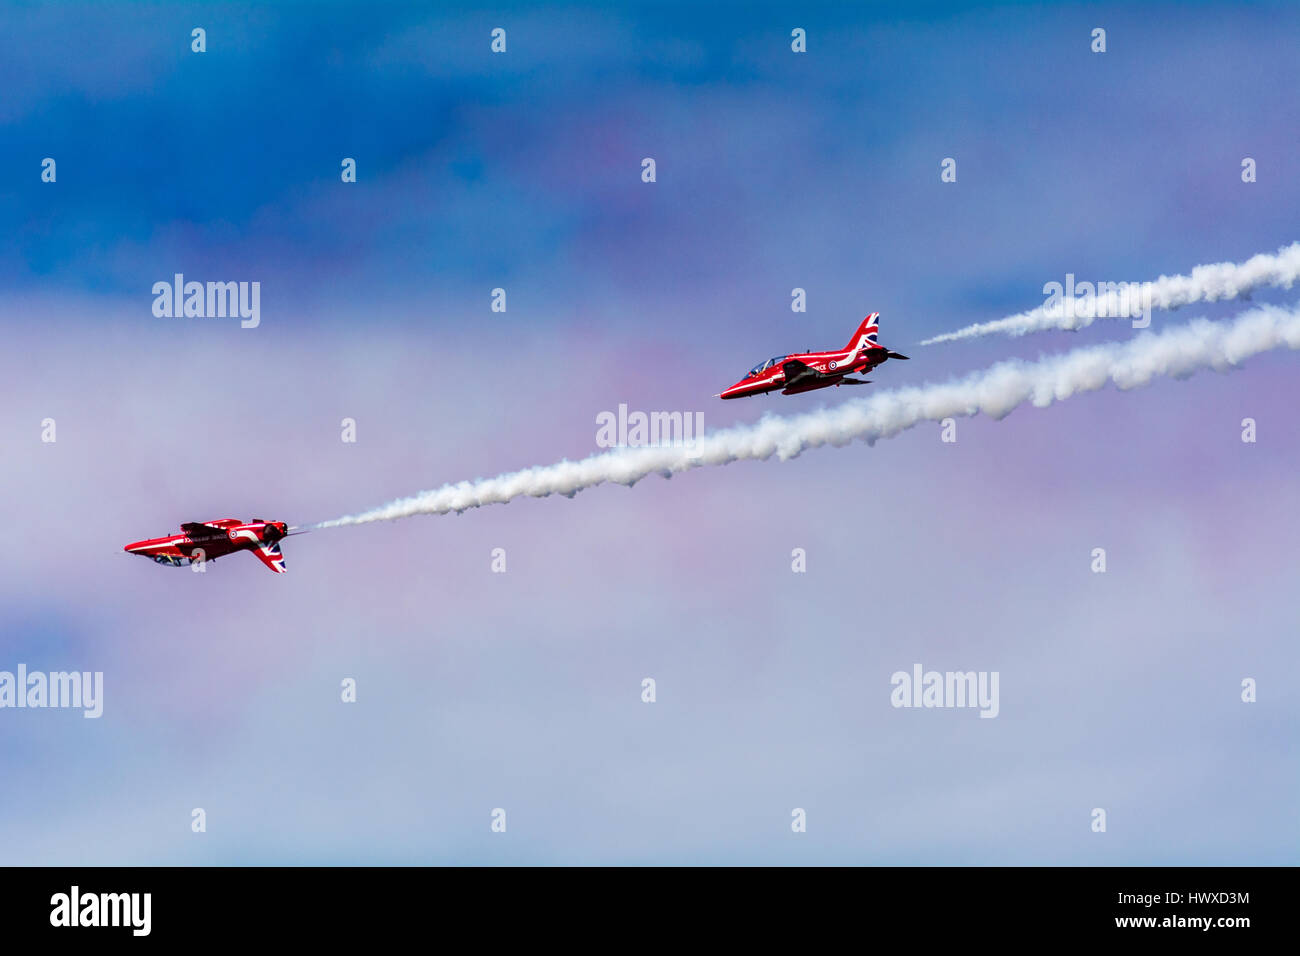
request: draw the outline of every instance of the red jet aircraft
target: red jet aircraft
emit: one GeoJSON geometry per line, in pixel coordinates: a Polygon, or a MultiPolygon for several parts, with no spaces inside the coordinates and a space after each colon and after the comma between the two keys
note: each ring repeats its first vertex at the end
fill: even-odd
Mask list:
{"type": "Polygon", "coordinates": [[[843,384],[851,385],[868,384],[867,380],[848,377],[851,372],[867,373],[888,359],[908,360],[907,356],[889,350],[878,344],[879,313],[872,313],[864,319],[847,345],[839,351],[806,353],[778,356],[752,368],[744,378],[717,396],[725,400],[767,393],[779,389],[787,395],[843,384]]]}
{"type": "Polygon", "coordinates": [[[181,534],[140,541],[125,545],[124,551],[148,557],[161,564],[178,567],[201,561],[212,561],[219,557],[239,551],[250,551],[274,573],[284,573],[286,569],[279,542],[291,533],[286,523],[258,519],[245,523],[238,519],[227,518],[198,523],[194,522],[181,523],[181,534]]]}

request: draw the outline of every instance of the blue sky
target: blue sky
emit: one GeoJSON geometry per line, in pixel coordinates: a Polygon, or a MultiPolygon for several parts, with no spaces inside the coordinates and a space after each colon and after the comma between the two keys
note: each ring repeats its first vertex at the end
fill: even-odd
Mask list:
{"type": "MultiPolygon", "coordinates": [[[[1,436],[10,540],[0,592],[6,668],[104,670],[105,715],[0,710],[0,763],[17,785],[0,794],[0,863],[1295,863],[1295,608],[1294,355],[1264,355],[1242,370],[962,423],[954,446],[926,426],[890,440],[500,507],[292,538],[283,579],[238,556],[197,575],[130,560],[120,545],[204,518],[265,516],[307,524],[447,482],[590,454],[603,409],[703,410],[709,428],[845,400],[826,393],[723,404],[710,397],[768,355],[841,344],[867,311],[882,312],[882,340],[914,357],[872,376],[886,389],[1134,333],[1124,325],[922,349],[923,337],[1040,305],[1046,281],[1151,279],[1293,242],[1300,199],[1300,11],[1289,5],[591,5],[130,5],[0,6],[0,300],[6,320],[1,436]],[[891,709],[889,675],[914,664],[1001,672],[1001,715],[891,709]],[[261,282],[262,325],[154,317],[150,287],[179,271],[193,279],[261,282]],[[1259,703],[1239,702],[1242,678],[1260,680],[1259,703]],[[1261,422],[1258,444],[1239,441],[1244,416],[1261,422]],[[790,833],[791,808],[808,809],[808,833],[790,833]],[[1091,808],[1108,808],[1108,833],[1090,832],[1091,808]],[[492,807],[508,809],[508,833],[488,830],[492,807]],[[358,703],[339,702],[341,678],[358,680],[358,703]],[[1110,554],[1105,576],[1087,569],[1096,546],[1110,554]],[[190,833],[191,808],[208,811],[208,833],[190,833]],[[359,423],[356,445],[338,440],[344,416],[359,423]],[[808,53],[790,52],[792,28],[808,30],[808,53]],[[207,53],[190,52],[192,27],[207,29],[207,53]],[[507,29],[507,54],[489,52],[495,26],[507,29]],[[342,158],[357,159],[358,182],[340,182],[342,158]],[[808,312],[790,312],[793,287],[807,289],[808,312]],[[494,547],[510,556],[506,575],[489,571],[494,547]],[[957,183],[939,182],[944,157],[957,159],[957,183]],[[640,702],[645,676],[658,680],[659,701],[640,702]],[[1241,182],[1242,157],[1257,160],[1258,182],[1241,182]],[[808,552],[808,573],[790,572],[794,547],[808,552]],[[507,313],[488,308],[495,287],[508,290],[507,313]],[[45,156],[57,159],[57,183],[40,182],[45,156]],[[58,421],[57,443],[39,441],[44,418],[58,421]],[[1107,53],[1089,51],[1097,26],[1107,29],[1107,53]]],[[[1184,310],[1220,318],[1242,304],[1184,310]]]]}

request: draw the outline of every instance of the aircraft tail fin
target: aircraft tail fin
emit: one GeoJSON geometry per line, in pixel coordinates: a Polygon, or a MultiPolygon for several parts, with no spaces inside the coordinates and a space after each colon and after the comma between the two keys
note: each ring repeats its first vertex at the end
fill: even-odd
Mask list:
{"type": "Polygon", "coordinates": [[[279,541],[268,544],[263,544],[252,550],[255,556],[274,573],[285,573],[285,564],[279,541]]]}
{"type": "Polygon", "coordinates": [[[878,346],[879,319],[880,313],[873,312],[864,318],[845,350],[859,350],[863,348],[873,348],[878,346]]]}

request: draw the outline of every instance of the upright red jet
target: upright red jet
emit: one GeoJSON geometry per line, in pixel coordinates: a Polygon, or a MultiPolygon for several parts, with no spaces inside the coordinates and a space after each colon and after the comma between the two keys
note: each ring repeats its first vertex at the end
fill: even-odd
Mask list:
{"type": "Polygon", "coordinates": [[[878,344],[879,313],[872,313],[864,319],[846,346],[839,351],[806,353],[778,356],[753,367],[743,379],[728,388],[718,396],[725,400],[767,393],[779,389],[787,395],[833,386],[867,384],[866,380],[847,377],[854,372],[866,373],[888,359],[907,360],[907,356],[889,350],[878,344]]]}
{"type": "Polygon", "coordinates": [[[209,561],[239,551],[250,551],[274,573],[284,573],[286,569],[279,542],[291,533],[286,523],[256,519],[246,524],[238,519],[227,518],[197,523],[181,523],[181,533],[161,538],[144,540],[125,545],[125,552],[142,555],[167,566],[184,566],[199,561],[209,561]]]}

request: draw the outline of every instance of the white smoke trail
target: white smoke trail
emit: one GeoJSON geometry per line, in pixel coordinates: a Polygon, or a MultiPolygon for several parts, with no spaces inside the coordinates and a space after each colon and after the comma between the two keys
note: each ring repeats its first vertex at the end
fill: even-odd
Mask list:
{"type": "Polygon", "coordinates": [[[1300,241],[1282,248],[1275,254],[1259,254],[1243,263],[1224,262],[1193,267],[1190,275],[1167,276],[1124,290],[1110,290],[1092,297],[1063,296],[1043,306],[1001,319],[976,324],[924,340],[921,344],[928,345],[999,333],[1014,336],[1049,329],[1079,329],[1090,325],[1097,318],[1134,316],[1136,309],[1173,309],[1200,301],[1231,300],[1264,286],[1290,289],[1300,277],[1300,241]]]}
{"type": "Polygon", "coordinates": [[[874,396],[791,417],[768,416],[751,425],[736,426],[708,434],[689,447],[620,448],[579,460],[534,467],[492,478],[446,485],[357,514],[319,523],[315,529],[454,512],[529,496],[567,495],[608,482],[629,485],[654,473],[667,477],[689,469],[749,459],[790,459],[809,448],[890,437],[921,422],[981,413],[999,420],[1026,401],[1039,408],[1113,383],[1122,390],[1143,386],[1160,376],[1185,377],[1202,368],[1227,369],[1258,353],[1283,346],[1300,350],[1300,305],[1289,309],[1265,305],[1222,323],[1202,319],[1156,334],[1144,333],[1127,342],[1086,347],[1033,362],[1010,359],[955,381],[879,392],[874,396]]]}

